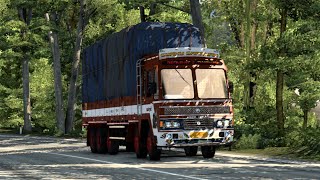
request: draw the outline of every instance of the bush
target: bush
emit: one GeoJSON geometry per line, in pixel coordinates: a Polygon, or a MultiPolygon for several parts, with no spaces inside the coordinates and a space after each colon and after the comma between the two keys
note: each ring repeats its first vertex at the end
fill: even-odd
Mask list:
{"type": "Polygon", "coordinates": [[[295,152],[302,156],[316,155],[320,155],[320,138],[319,133],[320,135],[320,129],[316,128],[308,128],[304,130],[299,131],[301,132],[294,135],[292,139],[294,139],[293,140],[290,146],[295,150],[295,152]]]}
{"type": "Polygon", "coordinates": [[[253,135],[249,134],[248,136],[244,134],[240,137],[240,139],[241,140],[237,141],[236,146],[235,144],[236,149],[255,149],[259,147],[259,144],[261,140],[261,136],[259,134],[255,134],[253,135]]]}

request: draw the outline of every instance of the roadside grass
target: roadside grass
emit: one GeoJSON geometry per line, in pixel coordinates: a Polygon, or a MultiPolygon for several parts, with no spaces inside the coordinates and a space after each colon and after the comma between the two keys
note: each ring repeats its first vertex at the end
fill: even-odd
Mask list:
{"type": "Polygon", "coordinates": [[[304,155],[289,147],[267,147],[269,148],[261,149],[233,149],[230,151],[228,151],[228,148],[221,148],[222,151],[227,152],[245,155],[249,155],[267,157],[281,158],[290,159],[309,160],[320,161],[320,155],[312,155],[304,156],[304,155]]]}
{"type": "Polygon", "coordinates": [[[19,130],[18,129],[14,129],[0,128],[0,133],[7,134],[18,134],[19,132],[19,130]]]}
{"type": "Polygon", "coordinates": [[[270,148],[260,149],[239,149],[232,150],[235,152],[245,154],[254,154],[258,155],[273,156],[277,156],[290,155],[292,154],[291,150],[287,147],[268,147],[270,148]]]}
{"type": "MultiPolygon", "coordinates": [[[[60,132],[55,132],[57,133],[46,131],[47,130],[41,131],[40,131],[37,129],[33,129],[33,131],[29,133],[22,133],[22,135],[36,136],[49,137],[65,138],[69,138],[84,139],[86,136],[86,131],[79,130],[75,130],[71,131],[72,132],[68,134],[64,134],[60,132]]],[[[17,128],[0,128],[0,134],[14,134],[18,135],[19,133],[19,129],[17,128]]]]}

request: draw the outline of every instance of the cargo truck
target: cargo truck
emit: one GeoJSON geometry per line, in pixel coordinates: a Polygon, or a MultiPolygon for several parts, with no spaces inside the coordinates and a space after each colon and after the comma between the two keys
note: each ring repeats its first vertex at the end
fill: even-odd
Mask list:
{"type": "Polygon", "coordinates": [[[182,148],[187,156],[196,156],[199,147],[204,158],[212,158],[215,154],[216,147],[232,143],[234,131],[233,124],[233,108],[230,94],[232,90],[232,84],[228,82],[227,69],[217,50],[205,48],[199,30],[190,24],[180,23],[149,23],[145,22],[132,26],[101,40],[86,48],[83,53],[82,76],[82,102],[83,126],[87,128],[87,144],[93,153],[102,153],[117,154],[120,146],[125,146],[127,151],[134,151],[138,159],[148,157],[152,160],[159,160],[161,156],[161,149],[182,148]]]}

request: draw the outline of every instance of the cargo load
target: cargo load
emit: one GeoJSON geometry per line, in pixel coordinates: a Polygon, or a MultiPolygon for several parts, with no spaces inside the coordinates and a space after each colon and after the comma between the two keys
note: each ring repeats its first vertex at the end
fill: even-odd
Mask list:
{"type": "Polygon", "coordinates": [[[111,35],[105,38],[84,49],[83,54],[83,60],[82,71],[83,75],[82,98],[82,102],[93,102],[103,100],[109,100],[117,97],[128,96],[132,96],[136,95],[136,81],[136,62],[146,55],[157,54],[160,49],[182,47],[203,47],[200,34],[199,29],[189,24],[183,23],[175,23],[145,22],[134,26],[129,27],[117,33],[111,35]]]}

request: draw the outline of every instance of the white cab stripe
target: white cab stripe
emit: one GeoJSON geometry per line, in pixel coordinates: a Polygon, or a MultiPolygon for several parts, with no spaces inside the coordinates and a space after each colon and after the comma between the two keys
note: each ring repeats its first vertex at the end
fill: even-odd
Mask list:
{"type": "MultiPolygon", "coordinates": [[[[82,111],[83,115],[83,117],[94,117],[109,116],[128,115],[133,115],[137,114],[137,105],[132,105],[130,106],[125,106],[106,108],[96,109],[88,110],[84,110],[82,111]]],[[[142,112],[143,114],[148,113],[153,109],[153,107],[152,109],[153,104],[146,104],[142,106],[142,112]]]]}
{"type": "Polygon", "coordinates": [[[125,128],[125,126],[109,126],[109,129],[121,129],[125,128]]]}

